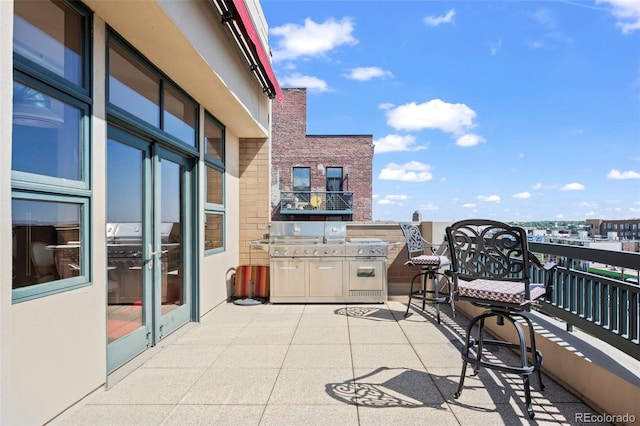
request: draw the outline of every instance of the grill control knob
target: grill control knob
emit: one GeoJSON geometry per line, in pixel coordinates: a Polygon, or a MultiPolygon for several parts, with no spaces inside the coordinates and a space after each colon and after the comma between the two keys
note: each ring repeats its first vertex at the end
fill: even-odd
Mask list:
{"type": "Polygon", "coordinates": [[[279,255],[279,250],[275,249],[273,251],[273,255],[277,255],[275,256],[279,255]]]}
{"type": "Polygon", "coordinates": [[[329,250],[325,250],[324,253],[326,255],[330,254],[329,253],[329,250]]]}
{"type": "Polygon", "coordinates": [[[332,253],[335,255],[336,255],[340,252],[336,249],[334,249],[332,253]]]}
{"type": "Polygon", "coordinates": [[[299,254],[299,250],[295,249],[297,250],[294,250],[294,253],[292,254],[297,255],[299,254]]]}
{"type": "Polygon", "coordinates": [[[364,252],[365,251],[361,248],[362,249],[358,249],[357,253],[359,254],[363,254],[364,252]]]}
{"type": "Polygon", "coordinates": [[[371,254],[375,254],[376,253],[376,249],[371,249],[370,252],[371,254]]]}
{"type": "Polygon", "coordinates": [[[309,250],[304,250],[304,254],[307,255],[309,254],[309,250]]]}
{"type": "Polygon", "coordinates": [[[289,250],[287,249],[286,248],[283,252],[284,255],[288,255],[289,254],[289,250]]]}
{"type": "Polygon", "coordinates": [[[313,254],[315,255],[319,255],[319,250],[314,250],[313,254]]]}

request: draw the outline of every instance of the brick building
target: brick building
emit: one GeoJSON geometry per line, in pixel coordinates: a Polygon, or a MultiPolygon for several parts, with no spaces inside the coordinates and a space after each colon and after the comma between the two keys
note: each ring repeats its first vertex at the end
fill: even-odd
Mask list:
{"type": "Polygon", "coordinates": [[[640,219],[589,219],[586,221],[589,226],[589,237],[600,236],[606,237],[610,236],[616,239],[625,240],[640,240],[640,219]]]}
{"type": "Polygon", "coordinates": [[[372,221],[372,164],[374,149],[372,135],[307,135],[306,117],[307,99],[306,87],[283,89],[284,101],[282,105],[274,102],[272,109],[272,220],[322,220],[372,221]]]}

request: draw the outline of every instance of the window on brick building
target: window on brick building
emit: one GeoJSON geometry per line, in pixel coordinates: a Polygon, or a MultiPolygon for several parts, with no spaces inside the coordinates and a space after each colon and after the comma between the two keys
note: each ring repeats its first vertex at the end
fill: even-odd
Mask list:
{"type": "Polygon", "coordinates": [[[326,167],[326,191],[343,191],[343,167],[326,167]]]}

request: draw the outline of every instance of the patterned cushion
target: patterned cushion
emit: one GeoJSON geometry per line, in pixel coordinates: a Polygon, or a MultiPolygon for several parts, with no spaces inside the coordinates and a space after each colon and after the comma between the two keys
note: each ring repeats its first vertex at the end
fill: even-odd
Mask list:
{"type": "Polygon", "coordinates": [[[416,265],[420,266],[421,265],[430,266],[443,267],[451,264],[450,260],[446,256],[428,255],[420,255],[422,256],[412,257],[405,265],[416,265]]]}
{"type": "MultiPolygon", "coordinates": [[[[495,301],[506,303],[515,304],[525,304],[529,302],[525,298],[525,294],[524,284],[520,282],[516,282],[492,280],[477,279],[469,282],[460,281],[458,285],[458,296],[495,301]]],[[[544,284],[530,284],[530,296],[532,301],[544,295],[546,290],[544,284]]]]}

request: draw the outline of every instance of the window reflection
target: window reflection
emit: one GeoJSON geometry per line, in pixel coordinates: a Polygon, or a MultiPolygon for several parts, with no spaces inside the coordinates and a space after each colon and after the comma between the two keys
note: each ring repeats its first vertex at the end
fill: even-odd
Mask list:
{"type": "Polygon", "coordinates": [[[14,52],[60,76],[78,85],[85,86],[82,77],[82,36],[83,18],[63,3],[58,1],[14,1],[14,39],[13,46],[14,52]]]}
{"type": "Polygon", "coordinates": [[[206,202],[216,204],[223,204],[223,173],[211,167],[207,166],[206,171],[206,202]]]}
{"type": "Polygon", "coordinates": [[[12,241],[13,255],[13,289],[49,282],[81,275],[82,271],[81,248],[81,219],[82,207],[78,204],[60,202],[12,199],[12,223],[13,237],[12,241]]]}
{"type": "Polygon", "coordinates": [[[26,85],[13,81],[13,131],[12,154],[12,170],[78,181],[82,179],[81,160],[81,125],[82,111],[75,107],[26,85]]]}
{"type": "Polygon", "coordinates": [[[108,98],[110,103],[121,108],[126,111],[156,127],[160,127],[160,103],[159,99],[160,93],[160,80],[127,54],[122,48],[115,43],[111,43],[109,50],[109,77],[108,98]]]}
{"type": "Polygon", "coordinates": [[[205,115],[204,129],[205,145],[205,151],[206,155],[216,160],[224,161],[223,142],[223,129],[211,118],[207,115],[205,115]]]}
{"type": "Polygon", "coordinates": [[[165,87],[164,96],[164,121],[163,125],[165,131],[192,146],[195,146],[196,105],[185,96],[168,87],[165,87]]]}
{"type": "Polygon", "coordinates": [[[213,214],[207,213],[205,216],[205,250],[209,250],[223,247],[223,216],[219,214],[213,214]]]}

